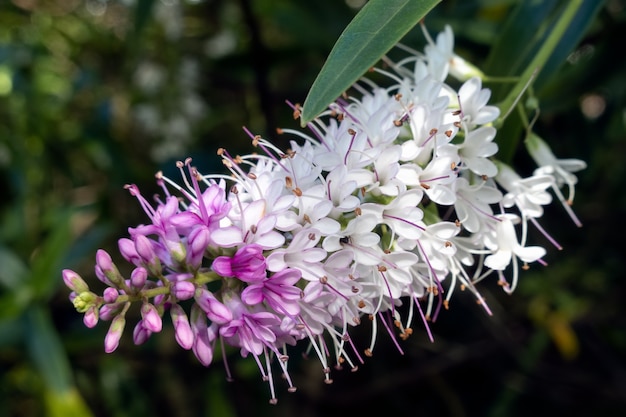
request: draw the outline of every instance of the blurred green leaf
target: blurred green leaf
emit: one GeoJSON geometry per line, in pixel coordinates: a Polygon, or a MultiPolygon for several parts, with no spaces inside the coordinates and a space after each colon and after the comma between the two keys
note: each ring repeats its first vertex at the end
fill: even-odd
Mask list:
{"type": "Polygon", "coordinates": [[[21,259],[13,252],[6,248],[0,247],[0,285],[13,290],[20,286],[21,284],[26,278],[28,274],[28,269],[21,259]]]}
{"type": "Polygon", "coordinates": [[[73,384],[72,371],[63,346],[50,318],[49,313],[40,306],[30,308],[24,318],[26,343],[31,359],[38,369],[45,383],[45,394],[47,413],[50,417],[87,417],[92,415],[79,394],[73,384]]]}
{"type": "MultiPolygon", "coordinates": [[[[566,3],[563,7],[555,1],[531,2],[522,2],[508,21],[502,35],[494,46],[485,66],[485,72],[491,75],[504,76],[519,75],[519,81],[512,87],[506,85],[494,87],[494,97],[506,117],[524,93],[529,84],[534,84],[539,80],[545,80],[554,75],[563,64],[567,55],[577,46],[584,32],[599,9],[598,2],[587,0],[574,0],[566,3]]],[[[501,130],[498,139],[506,137],[506,141],[498,140],[500,158],[509,163],[521,136],[523,125],[521,118],[514,117],[506,120],[503,127],[508,134],[503,135],[501,130]]]]}
{"type": "Polygon", "coordinates": [[[347,89],[353,84],[387,52],[441,0],[370,0],[348,25],[335,44],[329,55],[325,64],[314,82],[304,103],[301,121],[303,126],[312,120],[347,89]]]}
{"type": "Polygon", "coordinates": [[[69,223],[70,213],[54,213],[55,220],[53,229],[35,255],[32,262],[32,271],[31,286],[34,292],[40,297],[45,299],[56,289],[60,280],[60,271],[62,266],[62,262],[72,242],[72,238],[69,223]]]}

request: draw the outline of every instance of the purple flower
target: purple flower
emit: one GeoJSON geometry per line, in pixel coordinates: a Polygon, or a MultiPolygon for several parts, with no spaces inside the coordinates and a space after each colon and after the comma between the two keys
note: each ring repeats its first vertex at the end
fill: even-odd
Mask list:
{"type": "Polygon", "coordinates": [[[222,256],[218,257],[213,261],[212,268],[216,273],[224,277],[235,277],[245,282],[255,282],[266,278],[266,263],[263,254],[263,248],[256,244],[250,244],[240,248],[233,257],[222,256]]]}
{"type": "Polygon", "coordinates": [[[198,288],[195,293],[195,300],[199,307],[205,312],[207,317],[213,322],[219,324],[223,324],[231,321],[233,317],[231,311],[223,304],[209,291],[204,288],[198,288]]]}
{"type": "Polygon", "coordinates": [[[241,295],[242,301],[249,305],[255,305],[265,301],[268,303],[271,308],[280,313],[294,317],[298,315],[300,311],[298,301],[301,297],[302,293],[301,289],[295,286],[301,277],[300,271],[296,269],[286,269],[276,273],[267,279],[251,285],[245,288],[241,295]]]}
{"type": "Polygon", "coordinates": [[[274,351],[278,351],[274,344],[277,339],[274,330],[278,330],[281,323],[281,319],[274,314],[267,311],[252,312],[244,305],[236,294],[232,293],[226,302],[227,306],[233,313],[233,320],[219,329],[219,333],[230,345],[240,347],[242,356],[247,356],[248,352],[258,356],[262,354],[265,346],[270,347],[274,351]]]}

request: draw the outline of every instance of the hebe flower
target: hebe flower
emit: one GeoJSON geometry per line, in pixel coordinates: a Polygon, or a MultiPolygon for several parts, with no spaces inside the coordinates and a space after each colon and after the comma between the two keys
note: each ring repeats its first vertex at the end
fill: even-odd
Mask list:
{"type": "MultiPolygon", "coordinates": [[[[401,341],[411,336],[416,316],[432,341],[428,323],[450,305],[455,288],[468,289],[490,315],[489,309],[476,284],[493,274],[507,292],[513,291],[523,270],[535,262],[544,265],[545,248],[528,244],[527,222],[544,232],[537,220],[552,199],[547,190],[551,188],[579,226],[571,207],[576,171],[585,167],[582,161],[557,159],[542,140],[531,135],[526,145],[540,166],[531,177],[524,178],[498,159],[494,122],[500,110],[488,104],[491,92],[481,85],[480,72],[454,55],[452,31],[447,27],[424,52],[378,71],[390,79],[392,86],[358,85],[363,97],[340,98],[303,131],[279,128],[279,134],[292,134],[291,149],[280,150],[269,141],[246,130],[258,152],[234,157],[224,148],[217,151],[231,175],[200,173],[190,159],[177,164],[183,179],[180,183],[159,173],[156,177],[164,196],[149,204],[135,185],[126,186],[145,212],[149,222],[129,229],[129,236],[119,239],[120,255],[134,267],[129,278],[123,277],[107,252],[97,251],[95,274],[107,287],[101,297],[90,291],[84,280],[71,270],[63,270],[64,283],[72,290],[70,298],[90,328],[99,320],[112,321],[105,340],[105,352],[112,352],[119,344],[129,308],[137,306],[142,318],[134,327],[133,340],[138,345],[163,328],[162,317],[168,311],[179,346],[190,350],[205,367],[212,363],[215,342],[238,349],[242,356],[252,356],[270,387],[272,404],[276,401],[271,361],[277,361],[291,391],[295,390],[288,372],[288,345],[307,342],[321,363],[325,381],[331,383],[330,366],[349,365],[353,370],[374,352],[378,333],[386,332],[401,352],[401,341]],[[373,337],[364,349],[350,335],[352,327],[370,322],[373,337]],[[444,80],[455,74],[462,83],[457,92],[444,80]],[[566,201],[559,188],[566,185],[570,196],[566,201]]],[[[290,104],[297,117],[301,108],[290,104]]]]}

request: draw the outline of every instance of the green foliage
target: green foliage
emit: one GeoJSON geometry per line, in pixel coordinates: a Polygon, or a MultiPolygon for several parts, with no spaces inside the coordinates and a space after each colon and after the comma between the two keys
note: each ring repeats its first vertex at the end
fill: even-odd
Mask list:
{"type": "Polygon", "coordinates": [[[330,53],[326,62],[314,82],[303,106],[301,121],[302,126],[311,121],[332,102],[349,88],[386,53],[400,41],[440,0],[370,0],[359,12],[346,28],[337,41],[330,53]]]}

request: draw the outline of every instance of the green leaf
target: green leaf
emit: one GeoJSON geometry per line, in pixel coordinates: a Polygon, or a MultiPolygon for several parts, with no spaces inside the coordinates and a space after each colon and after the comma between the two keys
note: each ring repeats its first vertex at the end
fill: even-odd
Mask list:
{"type": "Polygon", "coordinates": [[[514,85],[495,86],[493,95],[503,113],[500,122],[504,122],[496,139],[499,146],[500,159],[509,163],[517,146],[524,127],[519,117],[507,117],[529,84],[548,79],[556,74],[564,62],[566,56],[575,48],[599,9],[598,2],[591,0],[573,0],[559,4],[554,0],[539,2],[521,2],[518,8],[511,16],[498,42],[493,48],[485,68],[487,74],[499,76],[519,75],[519,81],[514,85]]]}
{"type": "Polygon", "coordinates": [[[50,317],[50,313],[41,306],[32,306],[24,316],[24,329],[26,345],[31,359],[38,370],[45,384],[44,392],[46,415],[53,417],[92,417],[93,413],[89,409],[73,383],[72,370],[63,345],[50,317]]]}
{"type": "Polygon", "coordinates": [[[325,110],[327,106],[351,86],[386,53],[401,40],[403,36],[421,20],[440,0],[370,0],[360,11],[342,33],[331,51],[321,71],[314,82],[304,103],[301,118],[301,122],[303,126],[325,110]]]}
{"type": "Polygon", "coordinates": [[[28,276],[29,272],[27,267],[21,259],[12,251],[7,248],[0,247],[0,286],[14,290],[23,285],[28,276]]]}

